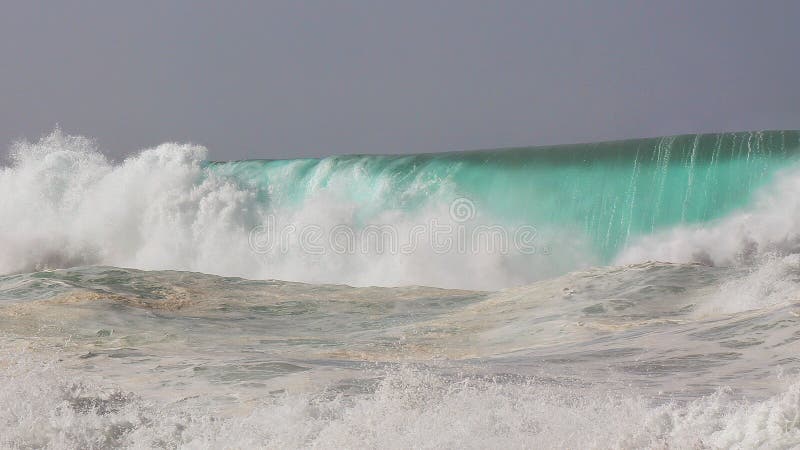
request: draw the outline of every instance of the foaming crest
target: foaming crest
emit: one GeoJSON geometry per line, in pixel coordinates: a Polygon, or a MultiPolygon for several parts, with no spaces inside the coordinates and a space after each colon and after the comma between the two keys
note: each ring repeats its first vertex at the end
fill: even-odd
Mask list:
{"type": "Polygon", "coordinates": [[[684,225],[637,239],[617,257],[616,262],[624,264],[648,260],[679,262],[700,262],[713,265],[730,265],[772,263],[775,256],[794,254],[800,252],[800,167],[794,166],[779,173],[774,183],[759,192],[752,205],[713,222],[695,225],[684,225]]]}
{"type": "Polygon", "coordinates": [[[797,232],[800,215],[800,175],[791,169],[771,184],[773,173],[798,158],[798,132],[739,133],[642,140],[548,149],[530,149],[438,155],[333,157],[320,160],[208,162],[205,147],[168,142],[115,163],[102,156],[91,140],[56,131],[36,142],[20,142],[12,148],[10,165],[0,169],[0,273],[94,264],[151,269],[176,269],[235,276],[360,285],[423,285],[488,289],[524,284],[594,265],[652,260],[730,264],[771,252],[794,253],[800,244],[797,232]],[[340,225],[360,234],[372,226],[389,227],[401,241],[395,249],[360,248],[337,251],[330,238],[308,248],[308,226],[325,238],[340,225]],[[454,247],[444,252],[430,232],[434,226],[465,229],[468,234],[482,227],[488,240],[498,228],[508,244],[503,251],[451,233],[454,247]],[[278,233],[269,237],[275,245],[267,251],[253,246],[252,232],[272,220],[278,233]],[[520,249],[513,230],[530,226],[534,246],[520,249]],[[462,198],[477,209],[464,216],[452,204],[462,198]],[[289,226],[294,234],[279,235],[289,226]],[[423,225],[426,234],[414,234],[423,225]],[[413,247],[401,247],[413,239],[413,247]]]}
{"type": "MultiPolygon", "coordinates": [[[[573,265],[572,259],[554,265],[554,259],[517,252],[511,244],[506,252],[479,247],[477,253],[439,250],[428,235],[416,236],[412,250],[368,248],[339,252],[327,247],[319,255],[303,244],[302,227],[318,227],[324,235],[337,226],[346,226],[358,233],[366,227],[390,225],[400,239],[412,236],[416,226],[429,226],[432,218],[441,226],[457,226],[449,214],[449,202],[457,196],[455,186],[445,178],[409,173],[375,178],[365,167],[370,160],[281,161],[249,171],[237,163],[221,167],[207,163],[207,149],[196,145],[167,143],[141,152],[115,164],[100,154],[91,140],[65,135],[58,129],[36,143],[20,142],[12,148],[12,164],[0,171],[0,248],[0,273],[97,264],[146,269],[171,269],[247,277],[367,285],[396,285],[419,284],[455,287],[492,288],[522,283],[560,272],[573,265]],[[270,236],[276,245],[268,252],[254,251],[251,231],[272,220],[278,232],[289,226],[295,231],[283,239],[280,234],[270,236]]],[[[573,252],[582,253],[579,241],[573,252]]]]}
{"type": "MultiPolygon", "coordinates": [[[[4,168],[0,174],[0,205],[4,212],[0,219],[0,244],[5,250],[0,257],[0,272],[24,271],[37,267],[51,267],[105,263],[139,267],[167,267],[189,269],[206,265],[218,258],[223,235],[236,248],[244,249],[243,243],[236,240],[248,218],[253,221],[246,208],[252,195],[222,180],[204,173],[201,164],[206,156],[205,148],[189,145],[165,144],[142,152],[115,166],[97,151],[89,140],[67,136],[57,130],[37,143],[17,143],[12,150],[12,166],[4,168]]],[[[236,268],[243,265],[231,259],[224,261],[236,268]]]]}

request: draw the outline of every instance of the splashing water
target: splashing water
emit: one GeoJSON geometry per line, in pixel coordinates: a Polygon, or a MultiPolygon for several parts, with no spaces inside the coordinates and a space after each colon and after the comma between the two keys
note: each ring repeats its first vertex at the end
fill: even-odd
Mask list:
{"type": "Polygon", "coordinates": [[[102,155],[91,140],[56,131],[35,143],[17,143],[0,175],[0,447],[17,448],[490,448],[791,448],[800,446],[800,258],[796,226],[800,181],[800,132],[786,131],[687,136],[571,146],[404,156],[344,156],[313,160],[210,162],[204,147],[167,143],[114,163],[102,155]],[[370,234],[369,249],[332,239],[312,242],[300,232],[314,229],[323,237],[335,230],[370,234]],[[450,248],[427,233],[434,227],[449,231],[450,248]],[[416,235],[412,251],[395,241],[416,235]],[[469,242],[476,233],[498,241],[469,242]],[[519,229],[530,239],[520,245],[519,229]]]}
{"type": "Polygon", "coordinates": [[[87,138],[67,136],[58,130],[36,143],[19,142],[12,149],[11,164],[0,171],[0,246],[0,273],[93,264],[154,269],[173,269],[249,277],[365,285],[425,285],[492,289],[523,284],[599,264],[660,260],[726,263],[743,254],[796,246],[794,203],[800,178],[792,168],[800,153],[800,133],[790,131],[687,136],[558,147],[404,156],[345,156],[314,160],[208,162],[205,148],[190,145],[166,144],[144,151],[115,165],[106,159],[87,138]],[[463,226],[504,231],[526,226],[534,230],[535,246],[527,253],[514,246],[512,231],[507,232],[505,251],[486,251],[489,247],[464,245],[462,251],[439,251],[426,233],[409,252],[366,249],[338,251],[330,245],[315,253],[302,246],[299,230],[318,227],[322,235],[341,226],[363,231],[366,227],[387,226],[400,238],[415,237],[415,226],[463,226]],[[296,230],[269,252],[254,252],[251,231],[272,221],[276,227],[296,230]],[[451,205],[460,198],[468,199],[473,209],[467,223],[452,214],[451,205]]]}

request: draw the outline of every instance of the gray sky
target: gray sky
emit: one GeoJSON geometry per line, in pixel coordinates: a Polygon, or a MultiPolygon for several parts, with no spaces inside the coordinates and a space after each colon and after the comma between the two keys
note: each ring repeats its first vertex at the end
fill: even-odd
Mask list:
{"type": "Polygon", "coordinates": [[[213,159],[293,157],[346,153],[402,153],[577,142],[693,132],[800,127],[800,37],[800,2],[792,1],[439,1],[274,1],[266,2],[114,1],[49,2],[5,0],[0,18],[0,140],[5,145],[21,137],[35,138],[59,123],[66,132],[95,137],[109,154],[121,155],[168,140],[191,141],[208,146],[213,159]]]}

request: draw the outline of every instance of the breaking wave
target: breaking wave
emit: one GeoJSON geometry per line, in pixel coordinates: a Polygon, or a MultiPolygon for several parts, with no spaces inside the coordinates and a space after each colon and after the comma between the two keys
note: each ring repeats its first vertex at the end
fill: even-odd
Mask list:
{"type": "Polygon", "coordinates": [[[345,156],[304,160],[210,162],[206,148],[188,144],[166,143],[113,163],[87,138],[66,135],[58,129],[36,142],[20,142],[11,147],[9,162],[0,171],[0,274],[93,264],[150,269],[170,269],[259,278],[366,285],[422,285],[490,289],[519,285],[596,265],[657,260],[728,265],[746,262],[762,254],[793,254],[800,244],[797,223],[800,217],[800,174],[794,167],[800,156],[800,133],[791,131],[697,135],[556,147],[399,156],[345,156]],[[392,235],[377,235],[376,240],[416,235],[412,252],[360,247],[342,251],[309,252],[298,230],[316,226],[322,235],[343,225],[357,231],[389,225],[392,235]],[[487,238],[499,240],[496,246],[476,245],[471,253],[440,250],[431,234],[414,234],[420,225],[434,225],[456,229],[491,231],[487,238]],[[253,246],[253,231],[269,223],[282,230],[293,229],[295,234],[270,236],[281,243],[263,252],[253,246]],[[530,226],[532,245],[521,250],[512,230],[530,226]],[[452,207],[457,199],[466,199],[473,208],[466,217],[452,207]]]}

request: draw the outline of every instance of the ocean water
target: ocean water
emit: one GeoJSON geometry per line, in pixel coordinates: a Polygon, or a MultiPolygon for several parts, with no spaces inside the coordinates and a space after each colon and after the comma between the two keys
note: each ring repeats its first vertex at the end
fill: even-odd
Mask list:
{"type": "Polygon", "coordinates": [[[56,131],[38,141],[15,144],[0,171],[0,448],[800,448],[800,154],[800,132],[788,131],[696,135],[567,146],[403,156],[343,156],[314,160],[212,162],[204,147],[167,143],[116,162],[106,158],[91,140],[56,131]]]}

